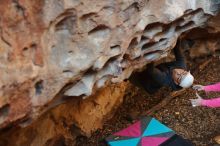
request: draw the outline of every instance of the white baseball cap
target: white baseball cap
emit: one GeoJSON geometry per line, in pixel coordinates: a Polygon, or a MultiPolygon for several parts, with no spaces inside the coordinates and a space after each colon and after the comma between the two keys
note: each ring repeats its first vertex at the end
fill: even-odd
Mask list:
{"type": "Polygon", "coordinates": [[[194,78],[190,72],[190,70],[181,80],[180,84],[178,85],[184,88],[190,88],[188,87],[192,86],[193,82],[194,82],[194,78]]]}

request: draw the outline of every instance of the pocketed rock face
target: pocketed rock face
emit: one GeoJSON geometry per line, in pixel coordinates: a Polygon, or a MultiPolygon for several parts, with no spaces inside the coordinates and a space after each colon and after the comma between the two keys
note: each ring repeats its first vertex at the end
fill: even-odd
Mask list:
{"type": "Polygon", "coordinates": [[[133,71],[142,67],[151,61],[155,61],[166,56],[175,45],[177,39],[180,34],[193,28],[204,26],[208,18],[216,14],[219,8],[219,2],[210,0],[106,0],[46,0],[36,0],[32,1],[26,0],[5,0],[0,2],[0,76],[0,128],[3,128],[13,123],[22,121],[24,118],[29,121],[38,117],[47,110],[66,101],[66,95],[73,99],[77,96],[87,97],[92,94],[98,89],[109,83],[121,82],[130,76],[133,71]]]}
{"type": "Polygon", "coordinates": [[[193,57],[199,57],[207,55],[216,54],[216,52],[220,50],[220,14],[218,14],[218,15],[212,18],[208,21],[207,26],[206,28],[196,28],[190,31],[186,36],[187,39],[189,39],[188,48],[189,48],[190,56],[193,57]]]}

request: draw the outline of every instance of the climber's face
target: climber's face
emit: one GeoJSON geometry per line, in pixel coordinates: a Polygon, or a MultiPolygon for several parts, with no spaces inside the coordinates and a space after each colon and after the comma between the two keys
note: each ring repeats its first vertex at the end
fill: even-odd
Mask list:
{"type": "Polygon", "coordinates": [[[186,70],[180,69],[173,69],[172,76],[174,81],[178,86],[180,84],[183,78],[184,77],[185,77],[188,72],[186,70]]]}

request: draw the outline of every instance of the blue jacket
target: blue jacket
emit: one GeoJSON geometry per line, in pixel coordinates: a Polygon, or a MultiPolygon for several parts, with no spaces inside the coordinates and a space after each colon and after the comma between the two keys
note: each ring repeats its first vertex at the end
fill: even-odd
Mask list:
{"type": "Polygon", "coordinates": [[[186,70],[187,69],[184,56],[180,49],[179,43],[178,42],[175,48],[174,47],[175,61],[163,63],[158,65],[155,67],[154,68],[154,64],[149,64],[147,67],[147,69],[138,75],[137,76],[139,79],[139,81],[142,86],[145,90],[150,93],[154,93],[162,87],[164,86],[171,87],[172,90],[179,90],[183,88],[176,84],[175,83],[172,77],[172,70],[177,68],[186,70]]]}

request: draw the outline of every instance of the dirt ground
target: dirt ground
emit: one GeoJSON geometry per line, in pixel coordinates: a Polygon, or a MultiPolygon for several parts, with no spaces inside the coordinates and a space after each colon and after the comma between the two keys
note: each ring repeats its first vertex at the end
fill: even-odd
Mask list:
{"type": "MultiPolygon", "coordinates": [[[[220,135],[220,108],[212,109],[214,108],[200,107],[192,107],[189,99],[195,98],[195,91],[189,88],[187,91],[179,96],[172,99],[168,104],[156,111],[151,115],[167,125],[174,130],[178,134],[182,136],[187,139],[191,140],[196,146],[212,146],[216,144],[213,138],[218,135],[220,135]]],[[[137,120],[150,109],[159,103],[163,99],[169,96],[171,91],[166,88],[161,89],[159,92],[154,95],[149,95],[143,90],[132,85],[130,85],[124,98],[124,102],[117,111],[114,117],[110,120],[105,122],[103,129],[100,129],[93,133],[91,137],[87,138],[82,136],[77,138],[77,146],[105,146],[104,138],[126,127],[131,124],[137,120]]],[[[220,59],[217,57],[208,57],[206,58],[198,58],[194,60],[190,60],[189,62],[193,62],[193,64],[189,64],[192,74],[196,77],[195,84],[201,84],[205,85],[214,83],[220,81],[220,59]],[[201,66],[208,58],[213,60],[205,66],[201,66]],[[199,69],[199,66],[203,68],[204,69],[199,69]]],[[[205,98],[211,98],[215,97],[220,96],[220,93],[208,93],[200,92],[200,95],[205,98]]]]}

